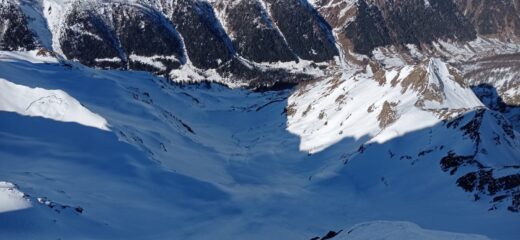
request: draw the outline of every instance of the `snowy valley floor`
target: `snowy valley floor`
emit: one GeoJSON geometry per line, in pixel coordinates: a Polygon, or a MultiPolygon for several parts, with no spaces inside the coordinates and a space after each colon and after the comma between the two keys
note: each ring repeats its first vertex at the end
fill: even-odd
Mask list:
{"type": "Polygon", "coordinates": [[[455,185],[456,178],[442,171],[438,161],[420,161],[413,164],[396,158],[390,159],[384,150],[389,146],[401,146],[420,139],[438,126],[420,130],[372,147],[380,150],[344,164],[344,154],[355,152],[369,136],[356,139],[346,138],[323,151],[313,154],[300,151],[300,138],[287,131],[287,117],[284,112],[291,91],[256,93],[238,89],[233,90],[216,84],[180,86],[146,73],[95,70],[78,65],[64,65],[51,59],[31,58],[22,54],[2,53],[0,57],[0,85],[2,93],[0,115],[0,181],[9,182],[0,184],[0,205],[13,200],[10,211],[0,211],[0,239],[301,239],[325,235],[329,230],[342,231],[337,239],[373,239],[374,235],[395,239],[413,238],[430,239],[487,239],[481,236],[462,235],[422,230],[408,222],[412,222],[426,229],[484,235],[494,239],[514,239],[520,235],[520,219],[518,214],[504,210],[488,211],[489,203],[472,201],[472,196],[455,185]],[[358,223],[382,220],[400,222],[376,222],[354,227],[358,223]],[[355,229],[348,237],[351,226],[355,229]],[[18,191],[27,194],[22,198],[18,191]]]}

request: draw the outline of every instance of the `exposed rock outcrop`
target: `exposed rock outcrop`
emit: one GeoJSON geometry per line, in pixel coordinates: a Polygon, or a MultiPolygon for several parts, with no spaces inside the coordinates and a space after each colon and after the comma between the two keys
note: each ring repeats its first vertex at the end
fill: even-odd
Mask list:
{"type": "MultiPolygon", "coordinates": [[[[446,127],[460,130],[465,136],[473,141],[474,145],[474,150],[473,154],[465,155],[461,155],[450,151],[440,162],[443,171],[449,171],[451,175],[460,174],[459,170],[463,167],[465,173],[457,179],[457,185],[466,191],[474,194],[475,202],[485,196],[491,197],[491,206],[490,211],[496,209],[498,204],[506,202],[507,209],[514,212],[520,211],[520,204],[518,200],[520,193],[520,174],[517,173],[520,166],[515,165],[507,166],[492,166],[484,165],[479,159],[488,155],[487,148],[492,146],[498,148],[502,146],[514,146],[516,135],[511,126],[501,115],[486,109],[480,109],[465,117],[460,117],[446,123],[446,127]],[[489,120],[495,122],[500,127],[496,129],[490,129],[487,125],[489,120]],[[494,137],[493,139],[489,139],[489,130],[494,137]]],[[[495,162],[501,162],[501,159],[494,159],[495,162]]]]}

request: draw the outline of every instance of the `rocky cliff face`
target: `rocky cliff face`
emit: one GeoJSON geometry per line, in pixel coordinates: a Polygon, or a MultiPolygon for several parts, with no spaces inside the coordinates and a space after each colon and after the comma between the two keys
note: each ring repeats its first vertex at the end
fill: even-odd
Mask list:
{"type": "Polygon", "coordinates": [[[503,161],[503,159],[494,159],[494,162],[484,162],[488,155],[494,155],[487,150],[501,145],[514,147],[518,147],[517,134],[514,133],[513,127],[503,116],[495,112],[484,109],[479,110],[467,116],[457,118],[447,122],[446,127],[460,130],[466,138],[472,141],[474,147],[473,152],[465,155],[460,155],[451,151],[444,157],[440,161],[442,169],[452,175],[456,174],[460,176],[457,180],[457,185],[466,191],[472,193],[475,201],[477,201],[486,195],[491,197],[491,205],[490,210],[495,210],[500,203],[508,202],[508,210],[515,212],[520,211],[520,202],[517,201],[520,197],[520,175],[517,170],[520,166],[516,165],[497,166],[497,163],[503,161]],[[462,169],[469,171],[462,174],[458,173],[462,169]],[[496,127],[490,127],[489,124],[496,125],[496,127]],[[490,134],[493,138],[485,137],[490,134]]]}
{"type": "Polygon", "coordinates": [[[357,6],[363,3],[358,3],[358,0],[314,0],[314,6],[316,9],[326,20],[334,29],[340,28],[346,26],[347,23],[351,21],[356,17],[357,13],[357,6]]]}

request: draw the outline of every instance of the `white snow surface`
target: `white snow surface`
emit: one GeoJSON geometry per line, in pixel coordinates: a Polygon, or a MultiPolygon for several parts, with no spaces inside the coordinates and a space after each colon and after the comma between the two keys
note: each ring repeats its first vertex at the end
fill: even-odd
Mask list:
{"type": "Polygon", "coordinates": [[[84,107],[75,99],[62,90],[50,90],[39,88],[32,88],[15,84],[4,79],[0,78],[0,90],[2,94],[0,97],[0,111],[15,112],[22,115],[31,116],[42,117],[65,122],[74,122],[83,125],[98,128],[104,130],[109,130],[106,120],[100,116],[93,113],[84,107]]]}
{"type": "Polygon", "coordinates": [[[400,240],[409,239],[432,240],[487,240],[490,239],[484,236],[463,234],[451,233],[449,232],[435,231],[424,229],[415,224],[407,222],[391,221],[375,221],[371,222],[361,223],[354,226],[347,230],[342,231],[335,239],[340,240],[400,240]]]}
{"type": "Polygon", "coordinates": [[[440,89],[444,96],[443,102],[441,103],[431,101],[425,102],[426,108],[445,108],[452,109],[469,108],[469,109],[483,106],[483,105],[478,98],[469,87],[463,86],[464,83],[457,83],[454,78],[449,72],[447,64],[436,57],[429,62],[427,69],[428,83],[430,87],[434,86],[436,88],[440,89]]]}
{"type": "Polygon", "coordinates": [[[7,212],[25,209],[32,207],[30,200],[24,198],[24,194],[17,189],[15,185],[9,182],[0,181],[0,214],[7,212]]]}

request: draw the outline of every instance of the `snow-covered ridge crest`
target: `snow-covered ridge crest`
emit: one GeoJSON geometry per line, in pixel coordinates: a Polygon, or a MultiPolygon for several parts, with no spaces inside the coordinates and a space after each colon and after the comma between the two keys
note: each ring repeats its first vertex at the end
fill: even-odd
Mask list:
{"type": "Polygon", "coordinates": [[[26,86],[15,84],[4,79],[0,79],[0,90],[2,94],[0,97],[0,111],[15,112],[22,115],[31,116],[42,117],[58,121],[69,122],[74,122],[83,125],[109,131],[108,123],[104,118],[92,112],[84,107],[75,99],[62,90],[50,90],[39,88],[31,88],[26,86]]]}

